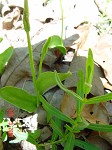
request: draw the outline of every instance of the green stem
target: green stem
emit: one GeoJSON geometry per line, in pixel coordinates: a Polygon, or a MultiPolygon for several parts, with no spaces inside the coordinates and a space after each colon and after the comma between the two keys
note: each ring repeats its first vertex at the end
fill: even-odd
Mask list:
{"type": "Polygon", "coordinates": [[[33,82],[36,95],[37,99],[37,107],[39,104],[38,96],[39,94],[36,84],[36,74],[35,69],[33,56],[33,52],[31,43],[30,34],[29,35],[30,29],[29,15],[29,11],[28,0],[24,0],[24,8],[23,19],[24,29],[26,32],[28,45],[28,49],[30,62],[30,67],[32,75],[33,82]]]}
{"type": "Polygon", "coordinates": [[[33,52],[30,38],[29,32],[26,32],[27,36],[28,46],[29,56],[30,62],[30,66],[32,74],[33,81],[35,90],[36,94],[37,92],[36,79],[36,75],[35,70],[33,56],[33,52]]]}
{"type": "MultiPolygon", "coordinates": [[[[38,91],[36,83],[36,74],[35,69],[33,56],[33,52],[31,43],[30,36],[29,32],[26,32],[27,36],[28,46],[29,57],[30,61],[30,65],[32,76],[33,81],[34,85],[35,92],[37,97],[38,97],[38,91]]],[[[38,107],[38,103],[39,103],[37,100],[37,105],[38,107]]]]}
{"type": "Polygon", "coordinates": [[[61,37],[63,40],[63,32],[64,28],[63,30],[64,22],[63,9],[62,4],[62,0],[60,0],[60,4],[61,14],[62,24],[61,37]]]}
{"type": "Polygon", "coordinates": [[[64,142],[64,139],[63,138],[56,141],[53,141],[52,143],[52,141],[49,143],[38,144],[37,146],[40,146],[38,147],[43,146],[45,146],[43,147],[50,145],[62,143],[64,142]]]}
{"type": "Polygon", "coordinates": [[[72,127],[74,131],[77,127],[78,125],[78,123],[80,120],[83,109],[85,105],[84,102],[81,106],[80,110],[77,115],[76,119],[75,119],[73,127],[72,127]]]}

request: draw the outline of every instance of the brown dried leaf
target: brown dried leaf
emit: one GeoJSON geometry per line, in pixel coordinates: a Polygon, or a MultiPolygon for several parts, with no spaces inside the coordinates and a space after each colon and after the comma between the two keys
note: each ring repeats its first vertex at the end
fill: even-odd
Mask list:
{"type": "Polygon", "coordinates": [[[63,99],[62,100],[61,107],[61,111],[68,116],[72,118],[74,118],[76,110],[76,100],[72,97],[65,93],[63,99]]]}
{"type": "Polygon", "coordinates": [[[112,56],[112,35],[107,35],[109,34],[102,36],[99,41],[98,41],[96,46],[95,49],[93,49],[94,58],[95,62],[96,62],[103,68],[106,79],[112,84],[112,58],[111,60],[112,56]]]}
{"type": "Polygon", "coordinates": [[[102,150],[107,150],[111,149],[111,145],[105,140],[98,135],[94,132],[89,136],[88,135],[87,141],[88,139],[88,142],[95,145],[102,150]]]}
{"type": "Polygon", "coordinates": [[[112,145],[112,132],[100,132],[99,136],[100,134],[100,138],[101,137],[107,141],[112,145]]]}
{"type": "Polygon", "coordinates": [[[107,110],[106,109],[102,103],[98,103],[100,104],[89,105],[85,106],[82,114],[86,120],[87,120],[91,123],[96,123],[97,122],[101,123],[105,124],[103,123],[108,124],[109,123],[109,119],[107,110]]]}

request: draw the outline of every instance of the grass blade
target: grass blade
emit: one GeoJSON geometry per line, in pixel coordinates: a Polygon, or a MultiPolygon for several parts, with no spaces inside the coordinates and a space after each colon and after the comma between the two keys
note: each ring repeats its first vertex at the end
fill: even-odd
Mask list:
{"type": "MultiPolygon", "coordinates": [[[[57,124],[58,123],[52,120],[50,121],[50,125],[55,132],[58,136],[63,137],[63,133],[61,129],[57,124]]],[[[54,138],[54,137],[53,136],[53,138],[54,138]]],[[[52,140],[53,140],[53,139],[52,138],[52,140]]]]}
{"type": "Polygon", "coordinates": [[[64,122],[68,122],[72,124],[75,122],[72,120],[72,119],[65,115],[60,111],[51,105],[45,100],[43,96],[40,95],[40,100],[42,103],[43,108],[50,114],[60,119],[61,120],[66,121],[64,122]]]}
{"type": "Polygon", "coordinates": [[[88,56],[86,63],[86,73],[85,86],[85,95],[89,94],[90,90],[91,90],[93,77],[94,71],[94,66],[93,55],[91,49],[89,49],[88,56]]]}
{"type": "MultiPolygon", "coordinates": [[[[80,70],[78,73],[78,74],[80,78],[78,81],[76,93],[83,99],[84,99],[85,88],[84,75],[82,71],[80,70]]],[[[77,105],[76,107],[77,115],[80,111],[83,103],[77,99],[77,105]]]]}
{"type": "Polygon", "coordinates": [[[107,94],[100,96],[95,97],[88,99],[89,100],[84,103],[88,104],[94,104],[102,102],[104,102],[108,101],[112,99],[112,93],[107,93],[107,94]]]}
{"type": "Polygon", "coordinates": [[[68,132],[68,137],[66,143],[64,147],[64,150],[73,150],[74,146],[74,134],[70,132],[69,134],[68,132]]]}
{"type": "Polygon", "coordinates": [[[71,96],[75,98],[77,99],[75,100],[78,100],[82,102],[83,102],[83,100],[79,95],[72,91],[67,89],[61,82],[57,72],[55,72],[55,78],[57,83],[59,87],[71,96]]]}
{"type": "Polygon", "coordinates": [[[112,132],[112,125],[108,125],[98,124],[90,124],[86,127],[89,129],[91,129],[97,131],[108,132],[112,132]]]}
{"type": "Polygon", "coordinates": [[[85,150],[102,150],[98,148],[94,145],[84,141],[78,140],[75,139],[74,142],[75,146],[77,146],[85,150]]]}

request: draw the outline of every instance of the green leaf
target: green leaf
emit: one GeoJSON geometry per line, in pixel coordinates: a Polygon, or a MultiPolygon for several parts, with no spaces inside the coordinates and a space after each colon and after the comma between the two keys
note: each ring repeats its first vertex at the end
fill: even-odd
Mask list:
{"type": "Polygon", "coordinates": [[[81,115],[80,120],[78,120],[77,130],[80,130],[78,131],[83,130],[88,127],[89,124],[88,121],[85,120],[84,117],[83,118],[81,115]]]}
{"type": "Polygon", "coordinates": [[[3,70],[5,65],[11,57],[13,53],[13,47],[9,47],[9,48],[4,51],[4,52],[0,54],[0,72],[1,74],[3,70]]]}
{"type": "Polygon", "coordinates": [[[21,89],[9,86],[10,87],[5,87],[1,89],[0,90],[0,97],[10,103],[16,106],[16,107],[20,107],[19,108],[29,112],[34,112],[36,110],[37,106],[37,100],[35,96],[31,95],[25,91],[21,89]]]}
{"type": "MultiPolygon", "coordinates": [[[[40,93],[41,94],[42,94],[51,88],[55,86],[56,86],[57,82],[56,84],[55,76],[55,72],[43,72],[45,73],[41,73],[37,80],[37,88],[40,93]]],[[[59,73],[58,75],[61,81],[65,80],[65,79],[71,75],[71,73],[69,72],[67,73],[59,73]]]]}
{"type": "Polygon", "coordinates": [[[66,54],[66,49],[63,45],[63,41],[62,38],[58,37],[60,36],[54,35],[49,38],[51,39],[49,44],[49,48],[55,48],[55,47],[59,49],[62,54],[66,54]]]}
{"type": "MultiPolygon", "coordinates": [[[[63,133],[61,128],[59,127],[57,123],[59,123],[52,120],[54,119],[52,119],[51,118],[50,125],[55,133],[61,137],[63,137],[63,133]]],[[[54,138],[54,137],[53,136],[53,138],[54,138]]],[[[53,140],[53,139],[52,138],[52,140],[53,140]]]]}
{"type": "MultiPolygon", "coordinates": [[[[81,69],[78,73],[79,77],[80,77],[78,81],[76,93],[83,99],[84,98],[85,88],[84,75],[81,69]]],[[[77,104],[76,109],[78,115],[79,111],[80,113],[81,107],[83,104],[82,102],[77,99],[77,104]]]]}
{"type": "Polygon", "coordinates": [[[57,83],[59,87],[71,96],[75,98],[77,99],[75,100],[78,100],[82,102],[83,102],[83,100],[79,95],[72,91],[67,89],[61,82],[57,72],[55,70],[55,78],[57,83]]]}
{"type": "Polygon", "coordinates": [[[62,53],[63,54],[64,54],[66,53],[66,49],[63,45],[63,41],[62,40],[59,36],[55,35],[50,37],[49,37],[45,43],[42,49],[41,58],[40,57],[39,71],[39,75],[40,75],[42,68],[42,64],[45,57],[49,48],[55,48],[55,47],[59,49],[62,53]]]}
{"type": "MultiPolygon", "coordinates": [[[[52,138],[51,141],[54,141],[57,140],[57,139],[60,134],[58,134],[56,128],[58,128],[61,129],[61,131],[62,132],[61,135],[63,135],[62,128],[61,127],[62,127],[62,121],[59,118],[54,117],[54,121],[57,127],[58,126],[58,127],[53,128],[53,125],[52,125],[52,128],[53,128],[52,138]]],[[[51,121],[52,121],[52,118],[51,121]]],[[[54,146],[54,147],[56,147],[54,146]]],[[[60,131],[60,130],[59,131],[60,131]]],[[[54,144],[55,145],[55,144],[54,144]]]]}
{"type": "Polygon", "coordinates": [[[56,144],[53,144],[52,146],[52,150],[57,150],[57,148],[56,144]]]}
{"type": "Polygon", "coordinates": [[[70,122],[68,123],[74,124],[74,121],[72,119],[65,115],[60,111],[51,105],[45,100],[43,96],[39,95],[41,96],[39,98],[42,103],[43,108],[50,114],[60,119],[61,120],[65,121],[66,122],[70,122]]]}
{"type": "Polygon", "coordinates": [[[46,149],[42,146],[40,146],[39,145],[38,150],[44,150],[46,149]]]}
{"type": "Polygon", "coordinates": [[[89,49],[88,56],[86,63],[86,73],[85,86],[85,95],[89,94],[90,90],[91,90],[93,77],[94,71],[94,64],[93,55],[91,49],[89,49]]]}
{"type": "Polygon", "coordinates": [[[28,136],[27,141],[35,145],[39,144],[37,143],[38,139],[39,138],[41,134],[41,130],[35,130],[34,133],[28,133],[28,136]]]}
{"type": "Polygon", "coordinates": [[[4,40],[2,39],[4,38],[0,37],[0,43],[4,40]]]}
{"type": "Polygon", "coordinates": [[[79,95],[80,95],[81,98],[84,98],[85,86],[84,78],[84,74],[81,69],[78,73],[79,78],[77,86],[77,91],[75,92],[79,95]]]}
{"type": "Polygon", "coordinates": [[[66,143],[64,147],[64,150],[73,150],[74,146],[74,134],[70,132],[69,134],[68,132],[68,135],[66,143]]]}
{"type": "Polygon", "coordinates": [[[112,99],[112,93],[107,93],[107,94],[100,96],[98,96],[88,99],[89,100],[84,103],[88,104],[94,104],[102,102],[104,102],[108,101],[112,99]]]}
{"type": "Polygon", "coordinates": [[[35,130],[34,132],[28,133],[28,137],[32,137],[32,138],[37,140],[40,136],[41,134],[41,130],[35,130]]]}
{"type": "Polygon", "coordinates": [[[7,125],[8,125],[10,124],[6,121],[2,121],[2,123],[0,123],[0,128],[2,126],[4,130],[5,126],[7,129],[7,125]]]}
{"type": "Polygon", "coordinates": [[[7,132],[3,132],[2,136],[2,140],[3,142],[7,141],[7,132]]]}
{"type": "Polygon", "coordinates": [[[101,150],[98,148],[94,145],[87,142],[82,141],[80,140],[76,140],[75,138],[74,142],[75,146],[77,146],[85,150],[101,150]]]}
{"type": "Polygon", "coordinates": [[[88,124],[90,125],[86,127],[89,129],[91,129],[97,131],[108,132],[112,132],[112,125],[108,125],[104,124],[106,125],[102,124],[88,124]]]}
{"type": "Polygon", "coordinates": [[[0,110],[0,123],[2,123],[4,116],[4,110],[0,110]]]}

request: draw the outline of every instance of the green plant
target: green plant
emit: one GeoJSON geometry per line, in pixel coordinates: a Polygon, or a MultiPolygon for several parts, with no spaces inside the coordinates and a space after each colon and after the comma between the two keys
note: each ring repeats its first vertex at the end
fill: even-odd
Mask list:
{"type": "Polygon", "coordinates": [[[95,26],[97,30],[99,35],[107,33],[107,34],[111,33],[112,25],[112,20],[111,15],[110,17],[107,13],[108,6],[111,1],[110,0],[106,0],[105,5],[105,7],[103,11],[101,10],[100,9],[98,5],[98,8],[100,13],[99,16],[100,17],[98,22],[97,22],[95,26]]]}
{"type": "MultiPolygon", "coordinates": [[[[42,64],[46,54],[49,48],[52,48],[57,47],[64,55],[66,52],[66,50],[63,44],[62,38],[56,35],[49,37],[46,41],[42,49],[38,73],[38,79],[36,76],[33,58],[33,53],[30,38],[30,33],[29,35],[30,29],[29,17],[28,6],[28,1],[26,0],[24,2],[24,15],[23,20],[24,24],[24,28],[26,32],[28,44],[30,64],[30,66],[32,74],[32,78],[34,85],[35,91],[35,95],[32,95],[28,93],[28,92],[18,88],[9,86],[10,87],[4,87],[0,89],[0,97],[5,100],[14,105],[26,111],[30,112],[34,112],[38,107],[40,104],[44,108],[47,113],[47,120],[49,124],[52,129],[52,135],[51,140],[48,141],[42,144],[40,140],[39,142],[39,137],[41,133],[38,129],[33,133],[26,133],[19,131],[19,129],[15,127],[13,128],[16,139],[12,141],[10,141],[14,143],[19,142],[22,140],[26,140],[37,146],[38,150],[42,150],[45,146],[50,145],[52,145],[52,150],[56,150],[57,149],[57,145],[59,144],[63,145],[64,149],[65,150],[72,150],[77,146],[86,150],[97,150],[99,149],[95,146],[87,142],[79,140],[76,138],[76,134],[85,129],[86,128],[98,131],[112,132],[112,125],[92,124],[87,121],[86,121],[84,117],[82,117],[82,112],[85,105],[91,104],[95,104],[97,103],[106,101],[111,99],[112,97],[112,93],[107,94],[102,96],[92,97],[94,98],[87,99],[87,95],[88,95],[91,89],[94,70],[94,66],[93,57],[91,49],[89,49],[88,56],[86,64],[86,76],[84,77],[83,71],[79,71],[79,78],[80,78],[77,85],[77,89],[76,93],[72,91],[67,89],[61,82],[71,75],[70,71],[66,73],[48,72],[42,72],[42,64]],[[77,116],[75,119],[71,119],[71,118],[65,115],[60,111],[51,105],[47,102],[43,95],[46,91],[56,85],[57,85],[63,90],[71,96],[75,98],[77,102],[77,105],[76,110],[77,116]],[[46,80],[47,77],[50,80],[46,80]],[[63,123],[65,123],[64,127],[63,123]]],[[[5,127],[3,126],[7,127],[7,124],[3,124],[2,122],[3,116],[0,121],[0,126],[5,127]]]]}

